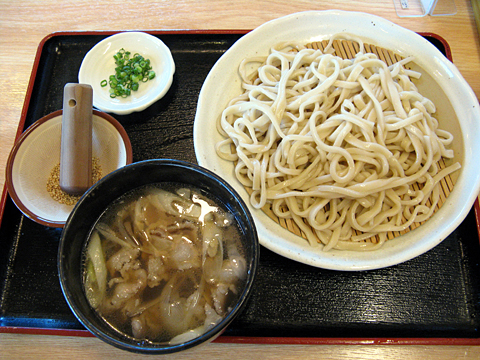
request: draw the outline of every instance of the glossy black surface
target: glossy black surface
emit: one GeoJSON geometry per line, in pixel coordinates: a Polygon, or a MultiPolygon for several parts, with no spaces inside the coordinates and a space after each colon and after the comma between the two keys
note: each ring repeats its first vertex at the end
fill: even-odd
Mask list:
{"type": "MultiPolygon", "coordinates": [[[[473,210],[457,230],[437,247],[413,260],[385,269],[362,272],[338,272],[314,268],[282,258],[262,247],[258,272],[252,295],[245,310],[228,328],[224,335],[258,336],[370,338],[375,337],[453,337],[479,338],[478,330],[480,323],[479,242],[473,210]]],[[[44,328],[83,329],[65,302],[58,282],[56,256],[61,230],[41,226],[24,217],[8,198],[0,230],[0,326],[22,326],[44,328]]],[[[177,69],[172,87],[165,98],[143,112],[125,116],[115,116],[125,128],[132,142],[134,161],[166,157],[195,162],[193,143],[193,124],[197,99],[201,86],[211,67],[224,51],[238,39],[241,35],[201,34],[177,34],[171,33],[158,36],[171,48],[177,69]]],[[[67,35],[52,37],[44,47],[27,115],[26,126],[62,106],[63,86],[68,82],[76,82],[78,70],[83,57],[88,50],[106,36],[94,35],[67,35]]],[[[441,42],[435,41],[436,47],[442,47],[441,42]]]]}

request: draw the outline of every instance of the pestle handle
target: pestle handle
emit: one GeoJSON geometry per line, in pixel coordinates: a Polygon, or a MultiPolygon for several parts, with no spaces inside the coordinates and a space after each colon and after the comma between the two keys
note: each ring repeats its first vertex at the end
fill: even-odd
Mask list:
{"type": "Polygon", "coordinates": [[[92,186],[92,131],[93,101],[93,90],[90,85],[84,84],[67,83],[64,88],[63,107],[61,139],[60,176],[60,186],[62,190],[72,195],[76,195],[83,194],[88,188],[92,186]]]}

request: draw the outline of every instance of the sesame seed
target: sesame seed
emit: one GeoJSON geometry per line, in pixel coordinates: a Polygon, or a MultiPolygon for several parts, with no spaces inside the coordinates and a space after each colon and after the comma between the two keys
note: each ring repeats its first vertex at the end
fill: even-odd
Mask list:
{"type": "MultiPolygon", "coordinates": [[[[51,171],[50,175],[47,181],[46,187],[48,192],[53,199],[58,202],[62,204],[69,205],[75,205],[81,197],[83,195],[71,195],[62,190],[60,186],[60,163],[57,163],[51,171]]],[[[94,184],[101,179],[102,175],[102,170],[99,162],[99,158],[93,156],[92,161],[92,183],[94,184]]]]}

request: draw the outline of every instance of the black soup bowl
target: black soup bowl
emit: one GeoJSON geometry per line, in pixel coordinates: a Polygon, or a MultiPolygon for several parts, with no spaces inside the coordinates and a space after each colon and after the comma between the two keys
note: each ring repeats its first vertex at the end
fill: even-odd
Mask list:
{"type": "Polygon", "coordinates": [[[245,307],[251,292],[259,260],[259,244],[253,219],[245,203],[231,186],[215,174],[195,164],[169,159],[159,159],[138,162],[123,167],[109,174],[94,185],[82,196],[67,220],[60,239],[58,255],[58,268],[60,284],[65,298],[73,313],[86,329],[105,342],[121,349],[138,353],[155,354],[164,354],[182,351],[213,340],[222,333],[225,329],[245,307]],[[205,333],[170,343],[140,340],[132,336],[114,329],[107,321],[102,318],[90,304],[83,286],[86,243],[97,221],[109,206],[125,194],[136,188],[158,183],[174,183],[196,188],[202,194],[221,203],[228,213],[232,214],[240,233],[246,270],[245,278],[237,290],[235,299],[223,318],[213,323],[205,333]]]}

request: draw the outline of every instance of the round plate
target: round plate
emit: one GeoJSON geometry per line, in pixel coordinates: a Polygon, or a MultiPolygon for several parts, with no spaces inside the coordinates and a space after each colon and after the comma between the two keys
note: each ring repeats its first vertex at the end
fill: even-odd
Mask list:
{"type": "Polygon", "coordinates": [[[172,84],[175,67],[173,58],[169,49],[158,37],[142,32],[123,32],[111,36],[96,44],[86,55],[82,62],[78,75],[79,83],[90,84],[93,89],[93,105],[103,111],[123,115],[144,110],[164,96],[172,84]],[[125,98],[118,97],[111,99],[109,92],[109,85],[102,88],[100,84],[103,79],[108,80],[110,75],[114,74],[115,64],[114,56],[122,47],[133,54],[138,53],[151,61],[151,65],[156,74],[155,78],[146,82],[141,82],[138,91],[132,91],[131,95],[125,98]]]}
{"type": "Polygon", "coordinates": [[[462,163],[462,169],[455,173],[456,185],[441,208],[423,225],[401,236],[387,242],[379,250],[364,252],[333,250],[322,252],[322,246],[312,247],[307,241],[283,228],[267,216],[263,211],[249,207],[255,218],[261,244],[282,256],[317,267],[345,271],[376,269],[398,264],[422,254],[437,245],[451,233],[466,217],[479,193],[480,173],[476,166],[476,157],[480,150],[480,128],[475,125],[480,118],[478,99],[455,66],[446,58],[427,40],[414,32],[400,27],[382,18],[363,13],[338,11],[313,11],[293,14],[264,24],[238,40],[216,63],[207,77],[200,93],[194,127],[194,144],[198,163],[218,174],[235,187],[248,204],[250,199],[247,193],[235,177],[233,163],[221,159],[215,152],[214,144],[223,139],[216,129],[216,122],[229,101],[242,92],[238,69],[241,59],[258,56],[266,56],[275,44],[290,41],[304,44],[327,39],[337,33],[348,33],[361,38],[367,43],[391,50],[402,56],[415,55],[414,68],[422,72],[422,78],[416,82],[420,92],[436,103],[440,127],[455,135],[452,147],[455,153],[454,161],[462,163]]]}

